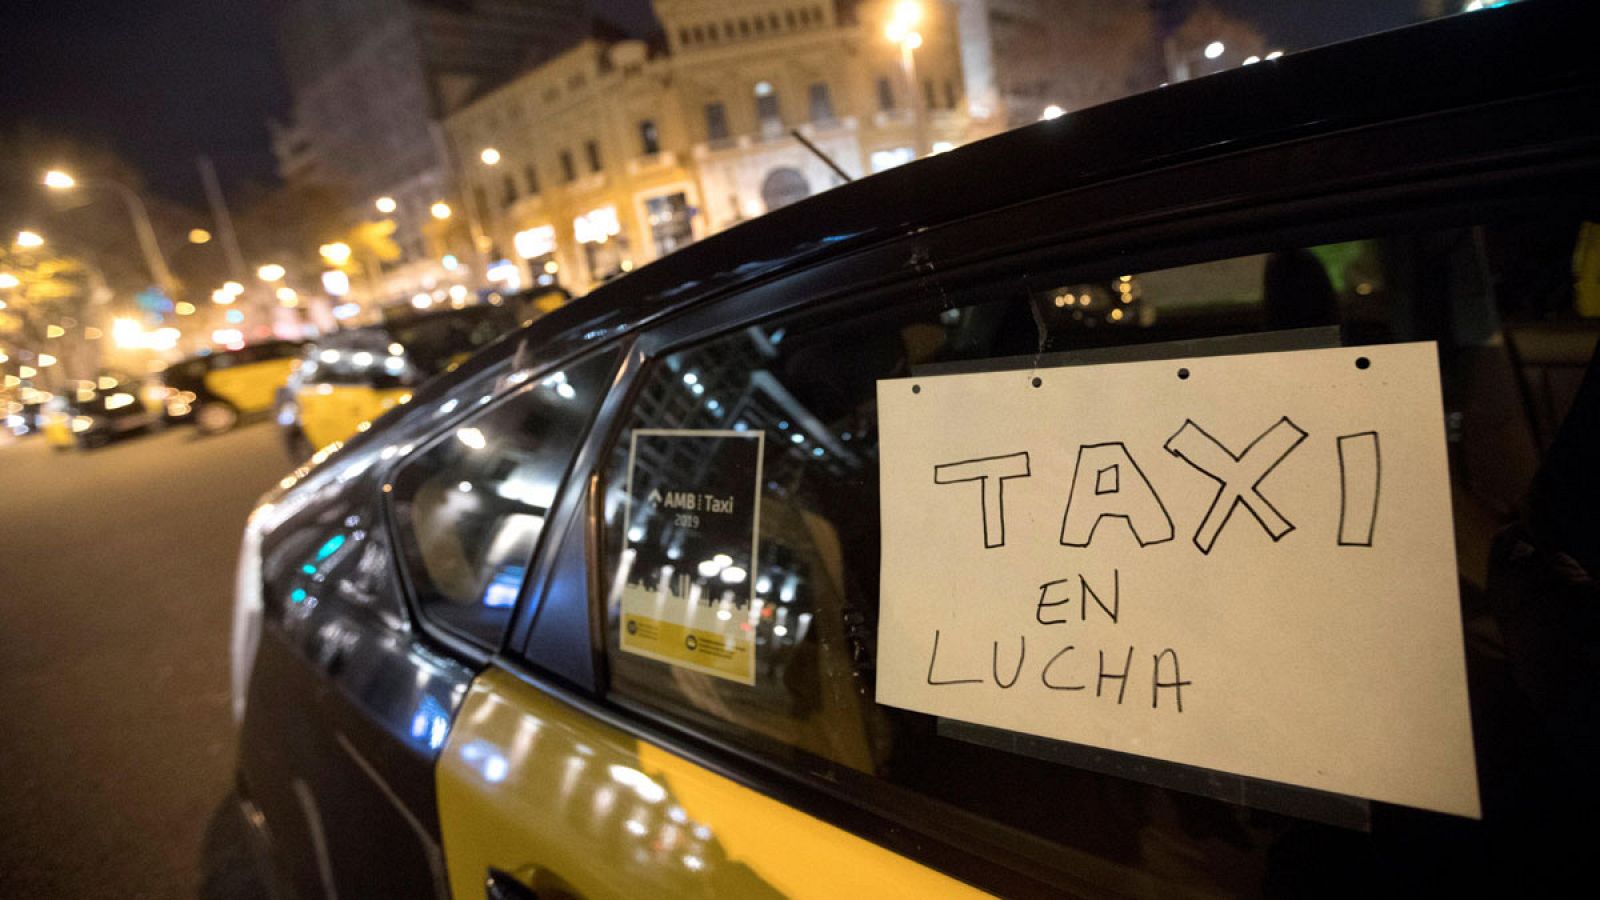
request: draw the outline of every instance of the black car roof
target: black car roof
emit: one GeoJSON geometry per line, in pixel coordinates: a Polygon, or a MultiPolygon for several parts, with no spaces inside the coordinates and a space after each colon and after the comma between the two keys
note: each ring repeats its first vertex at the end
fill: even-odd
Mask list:
{"type": "MultiPolygon", "coordinates": [[[[1161,88],[1004,133],[832,189],[709,237],[612,281],[530,325],[521,334],[553,356],[562,356],[673,309],[712,297],[805,263],[825,250],[859,247],[1141,171],[1300,138],[1595,83],[1600,64],[1592,46],[1600,4],[1571,0],[1530,1],[1453,16],[1288,56],[1161,88]]],[[[465,377],[511,352],[516,342],[503,341],[462,368],[465,377]]]]}

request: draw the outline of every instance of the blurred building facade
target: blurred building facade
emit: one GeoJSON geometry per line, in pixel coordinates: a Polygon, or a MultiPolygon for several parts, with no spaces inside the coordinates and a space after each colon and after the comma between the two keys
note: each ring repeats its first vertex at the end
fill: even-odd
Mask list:
{"type": "Polygon", "coordinates": [[[438,266],[440,225],[431,212],[433,204],[450,199],[456,162],[438,124],[448,114],[494,86],[578,42],[589,28],[585,0],[340,0],[268,0],[292,101],[290,122],[274,126],[273,139],[281,176],[291,183],[337,188],[346,198],[353,218],[375,217],[377,198],[393,198],[394,239],[404,255],[393,274],[424,280],[438,266]]]}
{"type": "Polygon", "coordinates": [[[840,183],[839,175],[791,133],[796,130],[854,178],[914,159],[919,99],[928,149],[936,152],[966,142],[975,134],[965,92],[955,6],[927,1],[921,46],[913,52],[917,85],[907,83],[899,49],[884,36],[887,1],[836,6],[827,0],[653,0],[664,34],[657,42],[589,40],[458,110],[445,121],[450,142],[461,152],[466,193],[498,259],[495,278],[524,285],[558,281],[577,292],[712,233],[840,183]]]}

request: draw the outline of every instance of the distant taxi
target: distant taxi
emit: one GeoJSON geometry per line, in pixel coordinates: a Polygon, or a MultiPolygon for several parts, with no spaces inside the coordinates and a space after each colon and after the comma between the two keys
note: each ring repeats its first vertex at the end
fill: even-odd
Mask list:
{"type": "Polygon", "coordinates": [[[121,436],[150,429],[162,423],[159,387],[124,375],[104,374],[94,381],[82,381],[70,386],[44,404],[39,415],[40,430],[48,444],[57,449],[90,449],[102,446],[121,436]]]}
{"type": "Polygon", "coordinates": [[[274,340],[245,345],[240,348],[201,353],[170,365],[163,373],[166,415],[169,421],[193,423],[202,434],[219,434],[232,429],[243,418],[262,414],[271,410],[278,391],[286,381],[300,352],[301,343],[295,341],[274,340]]]}
{"type": "Polygon", "coordinates": [[[475,351],[519,328],[518,307],[498,300],[494,303],[422,313],[402,312],[379,324],[334,332],[308,344],[278,396],[276,417],[292,456],[297,463],[315,451],[352,436],[385,411],[403,402],[417,385],[467,359],[475,351]]]}
{"type": "MultiPolygon", "coordinates": [[[[1600,74],[1594,6],[1533,1],[1273,60],[1065,116],[885,172],[778,210],[635,271],[487,346],[426,385],[405,385],[406,340],[320,347],[300,393],[316,397],[321,367],[356,362],[413,395],[354,434],[355,411],[308,438],[324,447],[262,500],[246,526],[239,564],[232,654],[240,791],[250,828],[286,896],[462,898],[1521,895],[1550,893],[1589,874],[1586,820],[1596,796],[1596,595],[1600,378],[1592,300],[1571,273],[1600,217],[1600,74]],[[1081,446],[1117,449],[1118,434],[1085,434],[1097,393],[1051,394],[1054,379],[1158,364],[1159,384],[1120,412],[1184,422],[1183,390],[1207,388],[1206,359],[1334,353],[1339,375],[1436,398],[1414,425],[1432,447],[1434,534],[1409,533],[1358,513],[1349,479],[1406,476],[1406,448],[1357,434],[1316,433],[1289,471],[1253,471],[1219,517],[1227,527],[1206,565],[1157,585],[1131,569],[1114,576],[1068,536],[1061,515],[1073,469],[1040,461],[1081,446]],[[1326,753],[1379,753],[1388,784],[1431,776],[1438,749],[1415,741],[1434,718],[1383,724],[1359,715],[1364,698],[1471,697],[1471,726],[1451,733],[1473,802],[1442,807],[1255,774],[1270,763],[1292,768],[1290,724],[1237,699],[1244,682],[1305,723],[1338,725],[1326,753]],[[1049,395],[1079,412],[1014,425],[1057,428],[1059,441],[982,476],[898,464],[919,442],[889,443],[893,403],[945,403],[937,386],[999,372],[1008,403],[1049,395]],[[953,536],[1000,575],[1025,547],[1056,562],[1022,591],[891,593],[889,561],[933,557],[953,536]],[[1448,586],[1448,666],[1406,651],[1418,596],[1337,594],[1410,543],[1445,550],[1410,560],[1448,586]],[[1162,674],[1163,648],[1104,649],[1157,616],[1183,616],[1184,677],[1162,674]],[[890,600],[958,604],[961,617],[1016,625],[1005,641],[886,613],[890,600]],[[1275,640],[1267,621],[1320,630],[1315,654],[1271,669],[1235,668],[1275,640]],[[1436,349],[1438,377],[1382,382],[1390,343],[1436,349]],[[1323,519],[1276,531],[1251,485],[1316,506],[1323,519]],[[1282,561],[1313,546],[1338,550],[1344,567],[1251,569],[1252,553],[1282,561]],[[1343,652],[1353,634],[1385,634],[1403,646],[1379,659],[1343,652]],[[1224,567],[1250,588],[1230,603],[1198,604],[1224,567]],[[911,492],[939,500],[889,531],[886,512],[911,492]],[[934,713],[885,693],[890,682],[938,695],[934,713]],[[1321,585],[1315,605],[1271,578],[1321,585]]],[[[1133,449],[1172,505],[1100,519],[1096,546],[1157,557],[1208,552],[1156,532],[1208,519],[1201,477],[1151,430],[1133,449]]],[[[1260,466],[1248,440],[1281,413],[1258,405],[1279,383],[1267,377],[1221,398],[1238,417],[1202,416],[1216,434],[1212,467],[1260,466]]],[[[981,461],[1013,431],[953,417],[924,433],[981,461]]],[[[1103,505],[1138,488],[1146,473],[1113,461],[1084,474],[1084,497],[1103,505]]],[[[433,369],[470,348],[448,343],[431,354],[433,369]]]]}

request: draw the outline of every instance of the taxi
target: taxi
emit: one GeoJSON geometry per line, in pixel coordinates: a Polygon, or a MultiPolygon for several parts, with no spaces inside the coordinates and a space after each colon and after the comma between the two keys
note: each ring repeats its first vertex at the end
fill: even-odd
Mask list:
{"type": "Polygon", "coordinates": [[[1580,827],[1596,796],[1596,454],[1600,452],[1600,328],[1571,273],[1600,204],[1600,65],[1593,5],[1532,2],[1507,6],[1274,60],[1064,116],[860,180],[702,241],[623,277],[489,346],[286,477],[248,519],[239,562],[232,653],[240,794],[248,823],[286,896],[463,898],[1528,895],[1586,876],[1592,846],[1580,827]],[[1010,590],[898,589],[958,552],[1010,590]],[[1082,482],[1094,552],[1073,541],[1073,453],[1138,462],[1093,464],[1082,482]],[[1112,640],[1158,620],[1188,623],[1165,639],[1185,655],[1182,675],[1161,666],[1172,649],[1112,640]],[[1288,426],[1251,441],[1289,390],[1306,391],[1304,447],[1288,426]],[[1335,434],[1315,424],[1346,412],[1398,419],[1398,432],[1335,434]],[[1099,554],[1191,561],[1161,582],[1099,554]],[[1400,398],[1398,410],[1317,393],[1335,382],[1400,398]],[[1382,571],[1427,593],[1340,592],[1382,571]],[[1308,631],[1315,639],[1274,669],[1244,666],[1308,631]],[[909,464],[935,443],[975,472],[909,464]],[[1128,438],[1090,426],[1110,416],[1157,423],[1128,438]],[[1176,449],[1159,444],[1187,414],[1207,429],[1176,449]],[[1227,488],[1217,544],[1193,529],[1227,488]],[[1193,412],[1182,391],[1206,391],[1232,418],[1193,412]],[[991,455],[1048,428],[1029,461],[991,455]],[[990,419],[1035,398],[1067,413],[990,419]],[[1464,775],[1434,799],[1410,799],[1445,770],[1464,775]],[[906,423],[942,409],[962,412],[910,438],[906,423]],[[1438,370],[1403,378],[1384,367],[1403,356],[1438,370]],[[1118,498],[1160,491],[1160,504],[1116,513],[1118,498]],[[1207,380],[1226,368],[1258,373],[1226,391],[1207,380]],[[1017,572],[1025,554],[1042,554],[1054,571],[1017,572]],[[1131,378],[1159,378],[1145,394],[1116,394],[1131,378]],[[1414,510],[1437,528],[1405,528],[1397,510],[1414,510]],[[941,406],[966,387],[991,401],[941,406]]]}
{"type": "Polygon", "coordinates": [[[39,416],[40,430],[48,445],[57,450],[90,449],[103,446],[117,437],[161,426],[162,414],[159,386],[151,385],[125,375],[106,373],[91,381],[80,381],[45,403],[39,416]]]}
{"type": "Polygon", "coordinates": [[[379,324],[334,332],[307,345],[278,397],[276,416],[293,459],[298,463],[312,453],[351,436],[387,410],[405,401],[418,384],[459,364],[477,350],[519,327],[518,307],[495,297],[492,303],[416,314],[408,306],[379,324]]]}
{"type": "Polygon", "coordinates": [[[300,341],[273,340],[246,345],[240,348],[201,353],[170,365],[163,373],[166,417],[170,422],[192,422],[200,433],[210,435],[229,431],[245,417],[257,416],[272,410],[278,389],[285,383],[300,352],[300,341]]]}

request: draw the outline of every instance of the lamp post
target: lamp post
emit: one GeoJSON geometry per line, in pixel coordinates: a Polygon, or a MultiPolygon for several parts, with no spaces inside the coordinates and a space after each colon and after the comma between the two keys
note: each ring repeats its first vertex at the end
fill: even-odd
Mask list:
{"type": "Polygon", "coordinates": [[[118,194],[128,209],[140,247],[154,282],[172,299],[177,300],[177,285],[168,268],[159,246],[145,205],[136,192],[120,182],[107,178],[98,178],[80,182],[68,173],[60,170],[49,170],[42,180],[46,187],[56,190],[71,190],[81,185],[85,187],[102,187],[112,190],[118,194]]]}
{"type": "Polygon", "coordinates": [[[916,158],[925,157],[930,151],[924,99],[918,83],[914,53],[923,43],[923,37],[915,28],[920,24],[924,14],[922,6],[917,0],[899,0],[895,5],[885,28],[885,37],[900,48],[902,72],[912,104],[914,136],[914,154],[916,158]]]}

